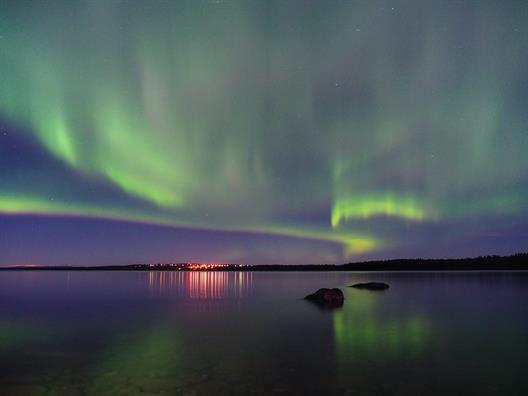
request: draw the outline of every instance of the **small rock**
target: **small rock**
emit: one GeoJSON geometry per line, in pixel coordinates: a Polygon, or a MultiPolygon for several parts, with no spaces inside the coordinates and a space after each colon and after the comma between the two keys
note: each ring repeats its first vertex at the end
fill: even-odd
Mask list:
{"type": "Polygon", "coordinates": [[[389,288],[389,285],[385,283],[381,282],[368,282],[366,283],[359,283],[349,286],[354,288],[375,291],[381,291],[385,290],[389,288]]]}
{"type": "Polygon", "coordinates": [[[344,300],[344,296],[341,290],[337,288],[330,289],[326,288],[321,288],[316,292],[305,297],[306,300],[319,304],[327,306],[338,307],[343,305],[344,300]]]}

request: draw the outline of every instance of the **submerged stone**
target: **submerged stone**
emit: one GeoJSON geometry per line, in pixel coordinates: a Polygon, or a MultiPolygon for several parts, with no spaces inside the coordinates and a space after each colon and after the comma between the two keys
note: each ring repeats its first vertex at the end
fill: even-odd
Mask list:
{"type": "Polygon", "coordinates": [[[304,299],[315,303],[324,305],[329,306],[336,306],[334,307],[342,306],[344,301],[344,296],[341,290],[337,288],[330,289],[326,288],[322,288],[315,292],[305,297],[304,299]]]}
{"type": "Polygon", "coordinates": [[[354,288],[361,289],[376,291],[382,291],[388,289],[390,286],[388,284],[381,282],[368,282],[366,283],[359,283],[349,286],[354,288]]]}

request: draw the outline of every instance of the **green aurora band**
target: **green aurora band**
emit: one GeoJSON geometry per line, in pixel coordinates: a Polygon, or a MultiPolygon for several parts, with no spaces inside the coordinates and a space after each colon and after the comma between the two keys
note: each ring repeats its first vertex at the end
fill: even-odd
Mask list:
{"type": "Polygon", "coordinates": [[[513,217],[527,214],[528,148],[526,101],[527,39],[522,2],[506,7],[494,3],[453,5],[442,2],[261,2],[121,2],[107,1],[35,3],[8,1],[0,14],[0,116],[89,184],[95,181],[109,184],[131,199],[126,203],[61,192],[74,190],[57,178],[49,187],[10,181],[0,186],[0,213],[67,215],[97,217],[189,228],[249,232],[331,242],[343,245],[342,259],[405,244],[399,230],[447,221],[500,217],[506,225],[513,217]]]}

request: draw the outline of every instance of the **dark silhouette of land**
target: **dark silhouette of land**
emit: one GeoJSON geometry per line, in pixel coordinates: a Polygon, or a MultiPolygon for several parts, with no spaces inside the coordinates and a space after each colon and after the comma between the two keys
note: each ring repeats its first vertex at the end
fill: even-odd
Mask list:
{"type": "Polygon", "coordinates": [[[350,263],[339,265],[249,265],[232,264],[214,265],[192,263],[142,264],[106,266],[12,266],[0,267],[0,270],[42,270],[46,271],[55,270],[82,271],[180,271],[184,270],[201,271],[472,271],[523,270],[528,270],[528,253],[519,253],[511,256],[484,256],[473,258],[447,259],[398,259],[350,263]]]}

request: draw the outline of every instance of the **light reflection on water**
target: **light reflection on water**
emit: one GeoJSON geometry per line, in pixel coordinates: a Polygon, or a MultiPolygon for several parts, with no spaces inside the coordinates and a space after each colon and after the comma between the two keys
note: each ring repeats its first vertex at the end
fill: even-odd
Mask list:
{"type": "Polygon", "coordinates": [[[242,298],[247,296],[251,289],[253,273],[249,272],[242,272],[176,271],[152,271],[148,273],[148,282],[150,290],[160,294],[167,293],[175,293],[180,296],[189,298],[193,300],[216,300],[228,298],[242,298]]]}
{"type": "Polygon", "coordinates": [[[150,272],[5,272],[0,274],[0,395],[25,396],[201,395],[286,394],[365,395],[385,393],[397,395],[429,394],[525,395],[527,388],[524,379],[524,363],[528,354],[528,312],[524,303],[528,300],[528,275],[523,273],[456,274],[452,273],[283,273],[154,271],[150,272]],[[320,287],[340,287],[346,295],[342,309],[322,310],[301,299],[320,287]],[[389,291],[376,293],[348,288],[351,283],[371,280],[385,281],[391,284],[389,291]]]}

